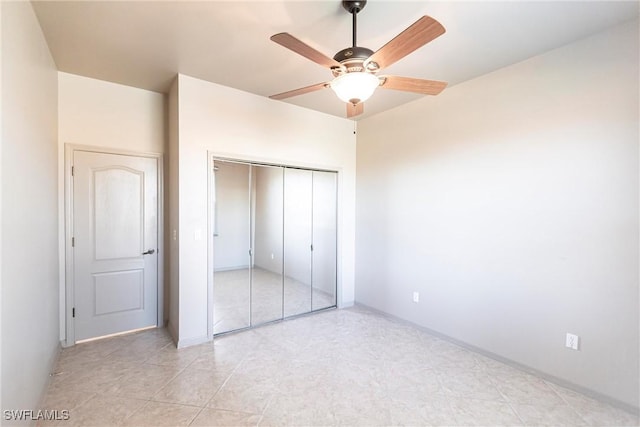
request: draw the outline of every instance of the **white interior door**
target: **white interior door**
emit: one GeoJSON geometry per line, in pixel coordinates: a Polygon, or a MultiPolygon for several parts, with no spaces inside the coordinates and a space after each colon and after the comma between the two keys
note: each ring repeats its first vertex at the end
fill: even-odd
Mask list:
{"type": "Polygon", "coordinates": [[[74,151],[73,158],[73,240],[74,325],[76,341],[152,326],[157,324],[158,235],[158,160],[154,158],[80,151],[74,151]]]}

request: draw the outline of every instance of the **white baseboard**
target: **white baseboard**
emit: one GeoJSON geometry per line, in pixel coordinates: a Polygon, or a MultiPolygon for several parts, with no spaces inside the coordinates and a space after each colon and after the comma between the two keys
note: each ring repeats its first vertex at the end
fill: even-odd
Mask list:
{"type": "Polygon", "coordinates": [[[178,340],[178,336],[177,331],[174,324],[170,321],[169,321],[167,325],[167,329],[175,345],[177,346],[178,340]]]}
{"type": "Polygon", "coordinates": [[[205,343],[212,341],[212,339],[205,335],[205,336],[196,337],[192,338],[185,339],[181,339],[177,341],[177,348],[180,349],[197,345],[205,343]]]}

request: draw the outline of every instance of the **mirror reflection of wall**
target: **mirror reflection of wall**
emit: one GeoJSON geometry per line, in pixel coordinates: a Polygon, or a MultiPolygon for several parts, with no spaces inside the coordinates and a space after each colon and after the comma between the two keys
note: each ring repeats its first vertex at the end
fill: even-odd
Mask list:
{"type": "Polygon", "coordinates": [[[336,305],[337,249],[337,182],[335,173],[317,171],[313,171],[313,275],[312,282],[313,286],[312,309],[317,310],[336,305]]]}
{"type": "Polygon", "coordinates": [[[312,233],[312,171],[288,168],[285,171],[285,230],[284,238],[285,242],[284,259],[285,282],[284,309],[285,317],[309,312],[312,306],[311,299],[312,260],[311,255],[312,233]]]}
{"type": "Polygon", "coordinates": [[[215,190],[213,194],[215,231],[214,238],[214,298],[219,304],[214,304],[214,334],[249,327],[250,323],[250,259],[248,250],[250,242],[250,164],[216,161],[214,169],[215,190]]]}
{"type": "Polygon", "coordinates": [[[252,222],[253,249],[251,283],[251,315],[252,325],[256,325],[283,318],[282,308],[283,282],[282,274],[283,267],[283,167],[278,167],[252,165],[252,222]]]}
{"type": "Polygon", "coordinates": [[[261,165],[229,161],[215,160],[213,207],[215,235],[214,240],[214,335],[259,325],[284,318],[336,306],[337,240],[337,173],[278,166],[261,165]]]}

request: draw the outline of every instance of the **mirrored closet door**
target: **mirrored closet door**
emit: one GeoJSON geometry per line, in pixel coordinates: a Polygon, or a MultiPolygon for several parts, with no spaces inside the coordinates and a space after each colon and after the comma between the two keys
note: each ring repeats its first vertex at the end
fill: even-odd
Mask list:
{"type": "Polygon", "coordinates": [[[285,211],[284,270],[285,274],[284,289],[284,313],[285,317],[306,313],[312,311],[312,256],[311,252],[312,238],[312,171],[288,168],[285,171],[285,211]]]}
{"type": "Polygon", "coordinates": [[[251,168],[248,164],[216,161],[214,166],[215,190],[212,195],[214,215],[214,286],[214,302],[220,302],[219,310],[214,308],[214,334],[251,327],[251,259],[249,250],[251,241],[251,168]]]}
{"type": "Polygon", "coordinates": [[[215,159],[212,191],[214,234],[213,241],[214,335],[251,327],[290,317],[336,306],[337,249],[337,173],[331,172],[215,159]]]}
{"type": "Polygon", "coordinates": [[[313,171],[312,206],[312,233],[313,239],[312,262],[312,310],[318,310],[336,305],[337,247],[337,173],[313,171]]]}
{"type": "Polygon", "coordinates": [[[283,315],[283,222],[284,218],[283,209],[283,181],[284,177],[283,168],[279,167],[251,165],[252,175],[251,190],[252,198],[252,211],[251,215],[252,235],[251,253],[252,257],[251,270],[251,326],[257,325],[280,319],[283,315]]]}

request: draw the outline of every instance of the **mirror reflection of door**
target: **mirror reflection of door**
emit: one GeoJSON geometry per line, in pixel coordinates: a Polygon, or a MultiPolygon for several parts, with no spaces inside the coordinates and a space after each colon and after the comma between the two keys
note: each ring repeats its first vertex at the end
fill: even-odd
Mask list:
{"type": "Polygon", "coordinates": [[[278,167],[252,165],[252,189],[251,193],[252,205],[252,254],[251,295],[251,326],[282,319],[283,279],[282,273],[283,253],[283,167],[278,167]]]}
{"type": "Polygon", "coordinates": [[[215,161],[214,168],[214,189],[213,196],[214,206],[214,335],[251,326],[250,311],[250,286],[250,229],[251,198],[250,189],[250,164],[215,161]]]}

